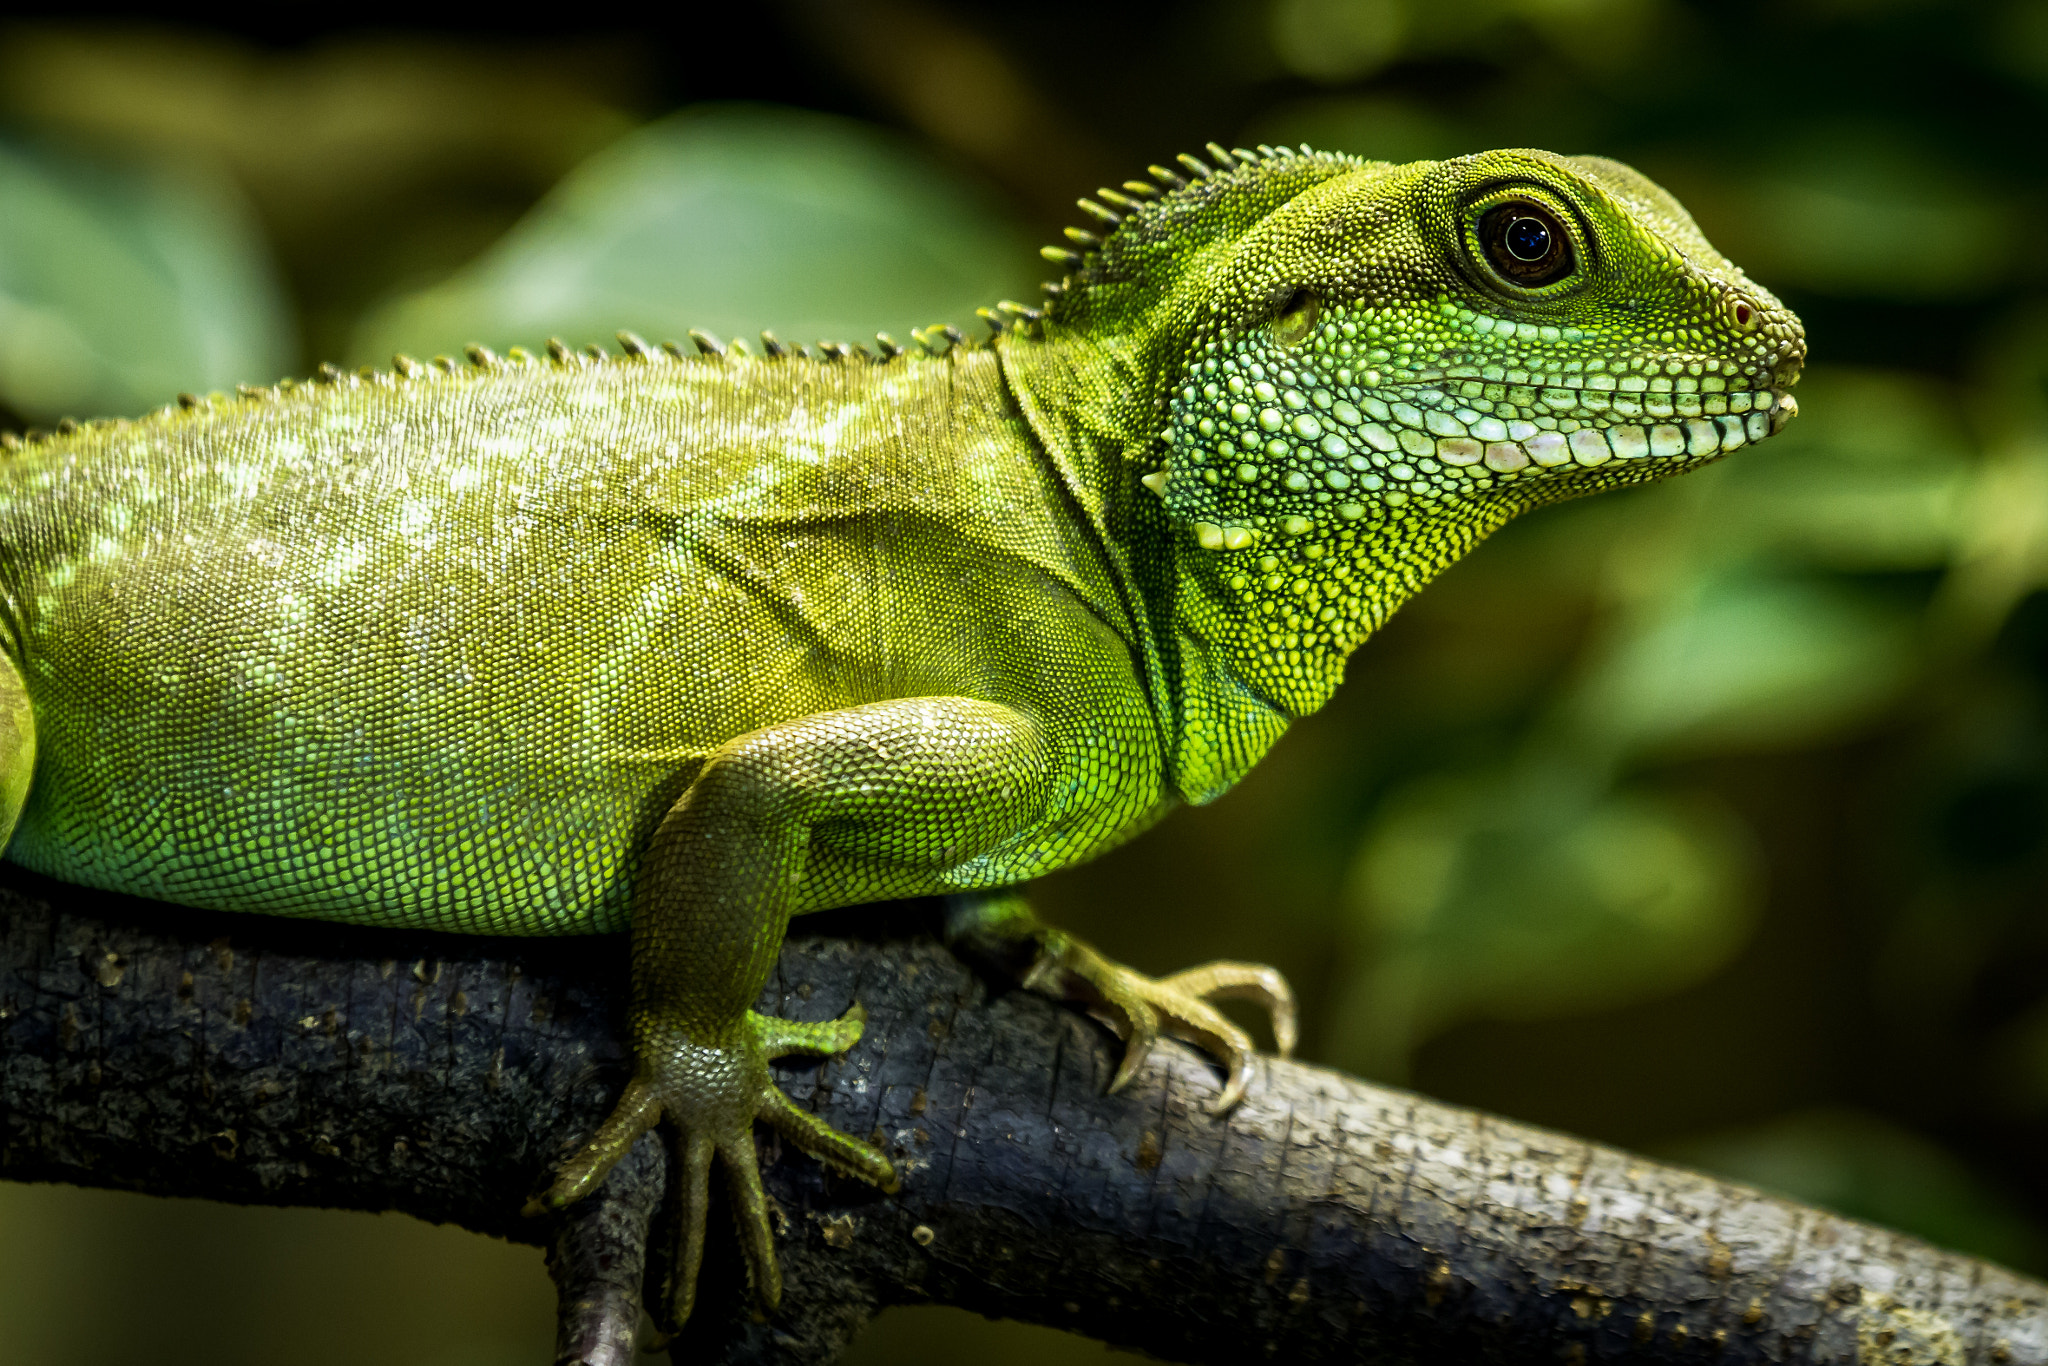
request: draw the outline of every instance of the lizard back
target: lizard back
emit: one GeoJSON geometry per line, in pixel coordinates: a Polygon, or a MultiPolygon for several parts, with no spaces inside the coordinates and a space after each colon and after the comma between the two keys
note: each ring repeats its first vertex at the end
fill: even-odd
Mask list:
{"type": "MultiPolygon", "coordinates": [[[[664,357],[511,362],[305,385],[72,432],[31,446],[0,467],[0,569],[8,647],[30,690],[40,742],[35,781],[9,856],[63,879],[213,908],[489,932],[537,933],[624,928],[631,867],[653,824],[722,741],[792,717],[894,697],[956,693],[1041,706],[1091,669],[1130,705],[1090,711],[1133,754],[1131,811],[1157,803],[1152,744],[1110,573],[1003,390],[992,353],[886,363],[664,357]]],[[[961,873],[978,881],[1038,871],[1044,857],[1020,848],[1009,864],[961,873]]]]}

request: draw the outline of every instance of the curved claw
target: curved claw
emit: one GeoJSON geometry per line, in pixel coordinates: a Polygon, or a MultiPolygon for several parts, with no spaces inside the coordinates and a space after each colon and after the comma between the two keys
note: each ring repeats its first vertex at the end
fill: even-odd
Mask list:
{"type": "MultiPolygon", "coordinates": [[[[1249,1035],[1197,995],[1190,993],[1173,993],[1178,1005],[1166,1026],[1171,1034],[1197,1046],[1225,1065],[1227,1074],[1225,1086],[1218,1098],[1206,1108],[1209,1114],[1221,1114],[1232,1108],[1241,1100],[1250,1079],[1255,1052],[1249,1035]]],[[[1167,982],[1157,983],[1162,995],[1167,995],[1167,982]]]]}
{"type": "Polygon", "coordinates": [[[1124,1089],[1142,1068],[1160,1034],[1161,1022],[1159,1013],[1146,998],[1144,988],[1152,983],[1088,950],[1088,967],[1096,974],[1088,979],[1099,998],[1099,1006],[1111,1017],[1113,1026],[1125,1044],[1124,1057],[1107,1089],[1111,1095],[1124,1089]]]}
{"type": "Polygon", "coordinates": [[[1213,1115],[1228,1111],[1241,1101],[1251,1077],[1254,1048],[1250,1036],[1208,1003],[1214,999],[1251,999],[1268,1009],[1282,1056],[1291,1052],[1297,1032],[1294,998],[1282,974],[1268,966],[1237,962],[1215,962],[1155,980],[1107,959],[1084,944],[1053,931],[1046,934],[1045,955],[1028,976],[1026,985],[1045,986],[1056,977],[1071,993],[1085,998],[1126,1042],[1125,1054],[1108,1088],[1112,1094],[1124,1088],[1139,1071],[1161,1031],[1193,1043],[1225,1066],[1226,1078],[1221,1094],[1208,1108],[1213,1115]]]}
{"type": "Polygon", "coordinates": [[[1207,1001],[1248,1000],[1260,1005],[1268,1014],[1280,1058],[1290,1057],[1298,1040],[1298,1013],[1291,988],[1279,971],[1267,965],[1233,961],[1219,961],[1182,971],[1160,980],[1159,986],[1168,990],[1183,991],[1207,1001]]]}

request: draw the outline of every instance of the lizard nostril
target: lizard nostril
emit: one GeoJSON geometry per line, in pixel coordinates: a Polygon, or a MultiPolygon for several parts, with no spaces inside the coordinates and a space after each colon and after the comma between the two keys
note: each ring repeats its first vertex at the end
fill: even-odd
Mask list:
{"type": "Polygon", "coordinates": [[[1806,356],[1803,336],[1780,346],[1775,356],[1771,358],[1771,372],[1776,387],[1783,388],[1789,387],[1800,378],[1806,356]]]}

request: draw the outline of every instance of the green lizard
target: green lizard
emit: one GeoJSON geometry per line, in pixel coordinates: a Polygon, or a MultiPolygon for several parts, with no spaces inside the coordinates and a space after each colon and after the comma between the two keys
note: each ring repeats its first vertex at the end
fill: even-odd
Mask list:
{"type": "Polygon", "coordinates": [[[1230,994],[1265,1002],[1284,1052],[1294,1037],[1287,987],[1271,969],[1226,962],[1151,981],[1038,923],[1008,888],[1128,840],[1181,802],[1211,802],[1334,690],[1350,653],[1424,582],[1525,508],[1693,468],[1782,427],[1805,350],[1798,320],[1714,250],[1669,195],[1618,162],[1517,150],[1401,166],[1291,149],[1223,150],[1083,201],[1104,232],[1074,232],[1046,311],[1004,303],[987,346],[928,329],[915,348],[724,346],[526,354],[341,373],[16,441],[0,470],[0,821],[15,861],[59,878],[195,906],[443,930],[550,935],[632,929],[634,1077],[612,1116],[544,1196],[555,1207],[588,1193],[641,1132],[672,1122],[684,1213],[672,1315],[691,1312],[714,1156],[722,1163],[757,1294],[772,1307],[781,1288],[753,1147],[757,1119],[825,1162],[893,1188],[890,1159],[790,1104],[771,1079],[772,1058],[844,1051],[860,1037],[861,1013],[814,1025],[752,1012],[792,914],[886,898],[950,893],[949,930],[1015,959],[1031,984],[1089,1002],[1127,1037],[1120,1086],[1162,1029],[1197,1041],[1225,1064],[1220,1110],[1246,1087],[1252,1042],[1209,1003],[1230,994]]]}

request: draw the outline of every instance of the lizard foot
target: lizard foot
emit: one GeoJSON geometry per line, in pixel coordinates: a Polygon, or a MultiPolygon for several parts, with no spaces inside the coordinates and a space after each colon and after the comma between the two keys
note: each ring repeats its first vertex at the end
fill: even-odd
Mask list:
{"type": "Polygon", "coordinates": [[[1238,962],[1214,962],[1155,980],[1106,958],[1086,944],[1056,929],[1042,928],[1038,956],[1022,982],[1026,987],[1082,1001],[1126,1042],[1124,1058],[1108,1089],[1112,1094],[1127,1085],[1141,1067],[1161,1032],[1192,1042],[1224,1065],[1228,1078],[1220,1095],[1208,1108],[1209,1114],[1221,1114],[1238,1104],[1249,1081],[1254,1048],[1250,1036],[1211,1005],[1216,1000],[1241,999],[1257,1002],[1269,1013],[1280,1057],[1290,1056],[1298,1036],[1295,1003],[1283,975],[1269,966],[1238,962]]]}
{"type": "Polygon", "coordinates": [[[767,1065],[776,1058],[792,1055],[825,1056],[843,1052],[861,1037],[866,1013],[857,1004],[838,1020],[819,1024],[788,1021],[749,1011],[729,1036],[709,1043],[685,1039],[679,1029],[652,1022],[640,1029],[638,1073],[595,1137],[559,1171],[553,1186],[528,1209],[564,1207],[594,1190],[640,1135],[666,1117],[676,1126],[676,1170],[681,1192],[681,1248],[670,1289],[670,1322],[679,1327],[691,1314],[703,1254],[709,1199],[709,1173],[714,1155],[720,1159],[754,1290],[767,1309],[780,1303],[781,1285],[753,1135],[754,1121],[766,1121],[795,1146],[836,1169],[894,1192],[898,1185],[894,1167],[878,1149],[845,1135],[790,1101],[776,1085],[767,1065]]]}

